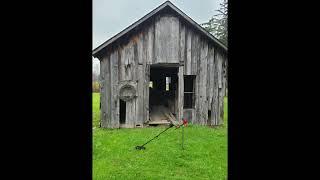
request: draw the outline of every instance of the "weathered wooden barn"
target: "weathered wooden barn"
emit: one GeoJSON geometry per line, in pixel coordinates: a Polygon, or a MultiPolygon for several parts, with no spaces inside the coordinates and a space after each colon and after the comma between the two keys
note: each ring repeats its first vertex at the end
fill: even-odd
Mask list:
{"type": "Polygon", "coordinates": [[[136,127],[143,127],[156,121],[174,118],[178,119],[185,118],[194,124],[209,125],[220,125],[223,121],[223,97],[225,96],[227,68],[227,48],[219,41],[170,2],[167,1],[92,51],[94,56],[100,60],[101,108],[101,127],[107,128],[136,127]],[[161,117],[161,112],[171,112],[169,116],[161,117]]]}

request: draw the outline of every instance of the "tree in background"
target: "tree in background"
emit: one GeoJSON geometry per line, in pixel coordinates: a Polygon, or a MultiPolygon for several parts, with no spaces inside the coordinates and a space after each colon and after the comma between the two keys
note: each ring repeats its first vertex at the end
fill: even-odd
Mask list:
{"type": "Polygon", "coordinates": [[[228,2],[227,0],[223,0],[222,4],[221,2],[220,4],[220,8],[217,10],[215,11],[219,12],[211,18],[208,22],[201,24],[208,32],[212,34],[224,44],[227,46],[228,44],[228,2]]]}
{"type": "Polygon", "coordinates": [[[92,92],[100,92],[100,87],[99,82],[95,81],[96,82],[92,82],[92,92]]]}

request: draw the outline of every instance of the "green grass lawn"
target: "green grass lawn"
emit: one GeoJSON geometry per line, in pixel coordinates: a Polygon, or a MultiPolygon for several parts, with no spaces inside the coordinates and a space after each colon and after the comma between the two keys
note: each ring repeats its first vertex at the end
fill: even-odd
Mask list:
{"type": "MultiPolygon", "coordinates": [[[[202,126],[191,125],[185,128],[185,136],[184,151],[181,147],[181,128],[176,130],[172,128],[167,131],[158,138],[146,145],[146,150],[139,151],[135,150],[135,146],[142,144],[162,131],[165,127],[126,129],[119,129],[109,130],[98,128],[100,115],[99,110],[99,93],[93,93],[93,124],[94,128],[93,133],[93,179],[99,179],[103,180],[108,179],[198,179],[212,179],[216,180],[223,179],[227,179],[227,125],[217,128],[213,128],[202,126]]],[[[227,97],[225,99],[225,124],[227,124],[227,97]]]]}

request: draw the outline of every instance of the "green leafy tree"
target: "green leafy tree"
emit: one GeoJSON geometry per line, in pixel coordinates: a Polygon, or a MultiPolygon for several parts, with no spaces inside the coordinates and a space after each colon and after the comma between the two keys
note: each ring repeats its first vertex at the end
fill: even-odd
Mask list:
{"type": "Polygon", "coordinates": [[[223,0],[222,4],[221,2],[220,4],[220,8],[217,10],[215,11],[219,12],[211,18],[208,22],[201,24],[208,32],[212,34],[224,44],[227,46],[228,44],[228,2],[227,0],[223,0]]]}

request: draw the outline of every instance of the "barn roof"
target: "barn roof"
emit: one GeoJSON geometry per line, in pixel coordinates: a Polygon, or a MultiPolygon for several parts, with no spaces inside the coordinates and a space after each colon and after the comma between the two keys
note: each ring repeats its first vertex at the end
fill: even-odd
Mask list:
{"type": "Polygon", "coordinates": [[[108,40],[103,43],[99,46],[93,50],[93,56],[96,57],[99,52],[109,46],[117,40],[126,34],[130,32],[136,28],[138,26],[149,19],[156,15],[157,13],[166,8],[169,8],[175,12],[179,15],[190,24],[194,27],[211,40],[217,45],[226,51],[228,50],[226,46],[203,28],[197,23],[179,9],[175,6],[169,1],[167,1],[162,4],[140,19],[134,23],[108,40]]]}

